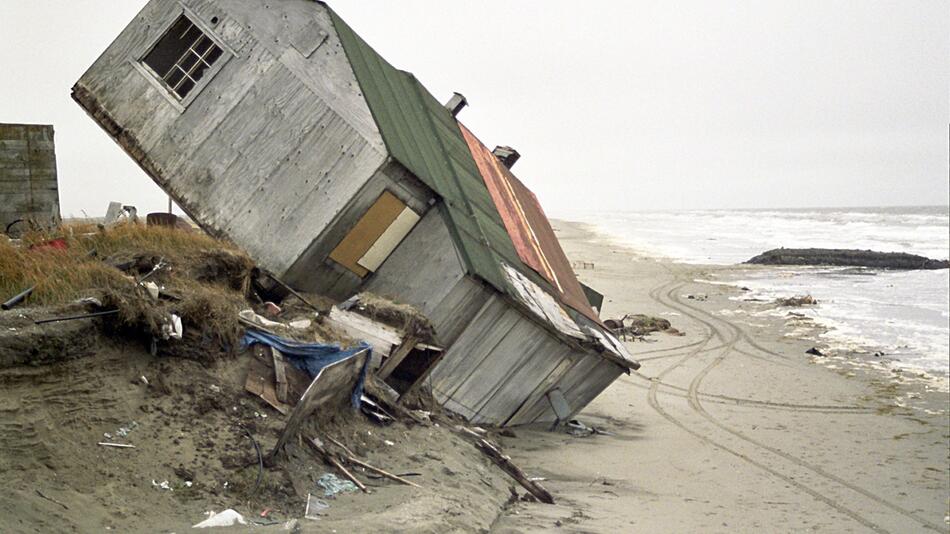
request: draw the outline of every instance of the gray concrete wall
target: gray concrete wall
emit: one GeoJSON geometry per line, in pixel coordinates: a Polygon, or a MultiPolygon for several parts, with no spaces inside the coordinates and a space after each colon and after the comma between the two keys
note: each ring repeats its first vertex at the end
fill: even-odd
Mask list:
{"type": "Polygon", "coordinates": [[[210,234],[228,238],[247,250],[263,267],[283,276],[330,225],[338,223],[352,200],[387,160],[384,146],[324,6],[305,0],[283,0],[279,2],[190,0],[178,2],[152,0],[75,85],[74,97],[187,213],[210,234]],[[207,75],[208,84],[184,107],[139,65],[139,60],[183,11],[226,51],[207,75]]]}
{"type": "MultiPolygon", "coordinates": [[[[60,211],[54,143],[54,129],[49,125],[0,124],[0,232],[17,219],[24,219],[45,227],[58,224],[60,220],[60,211]]],[[[19,224],[11,228],[11,232],[28,228],[25,224],[19,224]]]]}

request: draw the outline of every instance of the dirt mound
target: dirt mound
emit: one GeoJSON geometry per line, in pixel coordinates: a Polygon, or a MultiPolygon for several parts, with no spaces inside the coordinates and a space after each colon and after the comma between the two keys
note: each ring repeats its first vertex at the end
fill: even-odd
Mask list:
{"type": "Polygon", "coordinates": [[[411,479],[423,489],[399,485],[358,469],[353,469],[373,493],[345,493],[326,499],[316,480],[335,469],[322,463],[302,441],[293,440],[277,463],[260,471],[252,436],[265,454],[273,447],[287,419],[243,390],[246,355],[209,364],[185,359],[154,357],[137,344],[103,342],[92,356],[49,364],[0,368],[0,469],[4,474],[5,491],[0,494],[0,532],[181,531],[205,518],[206,511],[233,508],[265,529],[260,523],[275,522],[270,531],[280,532],[281,523],[297,517],[305,530],[352,532],[441,532],[489,528],[507,495],[509,482],[480,452],[444,427],[411,425],[401,422],[379,427],[347,409],[306,422],[301,436],[333,436],[366,462],[411,479]],[[308,493],[321,498],[330,505],[320,523],[302,519],[308,493]],[[134,450],[100,446],[99,441],[134,445],[134,450]]]}

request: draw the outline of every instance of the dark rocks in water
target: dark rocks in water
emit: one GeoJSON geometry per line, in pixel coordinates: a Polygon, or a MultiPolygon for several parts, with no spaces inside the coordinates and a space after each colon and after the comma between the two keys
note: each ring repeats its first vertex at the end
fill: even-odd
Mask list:
{"type": "Polygon", "coordinates": [[[944,260],[935,260],[916,255],[904,253],[890,253],[865,250],[837,249],[789,249],[781,248],[767,251],[747,261],[748,264],[774,265],[820,265],[865,267],[883,269],[914,270],[923,269],[929,270],[950,268],[950,261],[944,260]]]}
{"type": "Polygon", "coordinates": [[[824,353],[822,352],[818,349],[814,347],[812,347],[806,351],[806,354],[808,354],[816,356],[824,356],[824,353]]]}
{"type": "Polygon", "coordinates": [[[779,298],[775,300],[775,303],[780,306],[787,307],[799,307],[818,304],[818,301],[810,295],[803,296],[799,296],[784,298],[779,298]]]}

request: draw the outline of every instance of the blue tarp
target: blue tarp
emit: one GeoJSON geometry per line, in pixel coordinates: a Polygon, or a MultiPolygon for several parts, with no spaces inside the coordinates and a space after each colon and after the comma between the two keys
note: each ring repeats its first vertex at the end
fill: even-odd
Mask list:
{"type": "Polygon", "coordinates": [[[313,379],[323,368],[353,356],[366,349],[367,355],[351,397],[354,408],[359,408],[365,380],[371,357],[371,349],[369,344],[362,342],[356,347],[348,349],[344,349],[337,344],[305,343],[287,339],[261,331],[248,329],[242,341],[245,347],[257,344],[262,344],[275,348],[282,354],[297,368],[307,373],[313,379]]]}

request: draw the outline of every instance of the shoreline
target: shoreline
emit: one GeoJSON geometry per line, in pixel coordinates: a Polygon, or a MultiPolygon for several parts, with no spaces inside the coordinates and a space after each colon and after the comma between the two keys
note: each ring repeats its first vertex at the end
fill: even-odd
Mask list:
{"type": "MultiPolygon", "coordinates": [[[[885,371],[894,368],[898,368],[938,387],[941,391],[950,392],[950,370],[928,368],[924,365],[929,358],[947,359],[947,355],[920,353],[914,359],[902,359],[898,348],[886,346],[875,340],[863,338],[858,333],[844,334],[841,329],[848,326],[831,317],[821,314],[821,304],[833,299],[821,298],[816,306],[794,307],[783,308],[776,306],[774,312],[785,311],[804,315],[806,320],[812,323],[810,328],[799,334],[802,339],[810,340],[824,352],[865,358],[867,364],[885,371]]],[[[748,279],[747,273],[753,275],[768,273],[774,278],[781,278],[783,271],[792,272],[795,276],[808,275],[810,271],[827,273],[828,269],[846,271],[853,268],[844,267],[708,263],[686,261],[639,249],[625,242],[619,237],[610,235],[592,223],[558,220],[558,224],[575,228],[584,231],[592,243],[622,249],[638,257],[676,265],[686,268],[704,269],[714,275],[700,282],[731,286],[737,289],[747,284],[754,285],[755,279],[748,279]]],[[[736,295],[736,300],[763,298],[765,305],[780,297],[794,297],[813,293],[809,290],[797,292],[777,288],[773,283],[765,287],[749,289],[747,293],[736,295]]]]}
{"type": "Polygon", "coordinates": [[[854,353],[811,356],[804,352],[818,343],[821,326],[794,316],[763,313],[770,303],[742,301],[740,289],[719,282],[732,267],[682,264],[643,255],[593,231],[583,223],[552,221],[568,257],[589,269],[577,268],[580,280],[605,294],[603,318],[638,312],[665,318],[686,335],[652,334],[646,342],[628,342],[628,347],[644,366],[639,372],[621,378],[576,417],[611,434],[580,438],[538,429],[522,429],[503,443],[516,462],[531,473],[544,477],[559,503],[554,506],[517,503],[495,523],[495,532],[538,532],[559,528],[568,532],[665,531],[773,531],[806,530],[902,532],[948,531],[948,397],[929,381],[854,353]]]}

